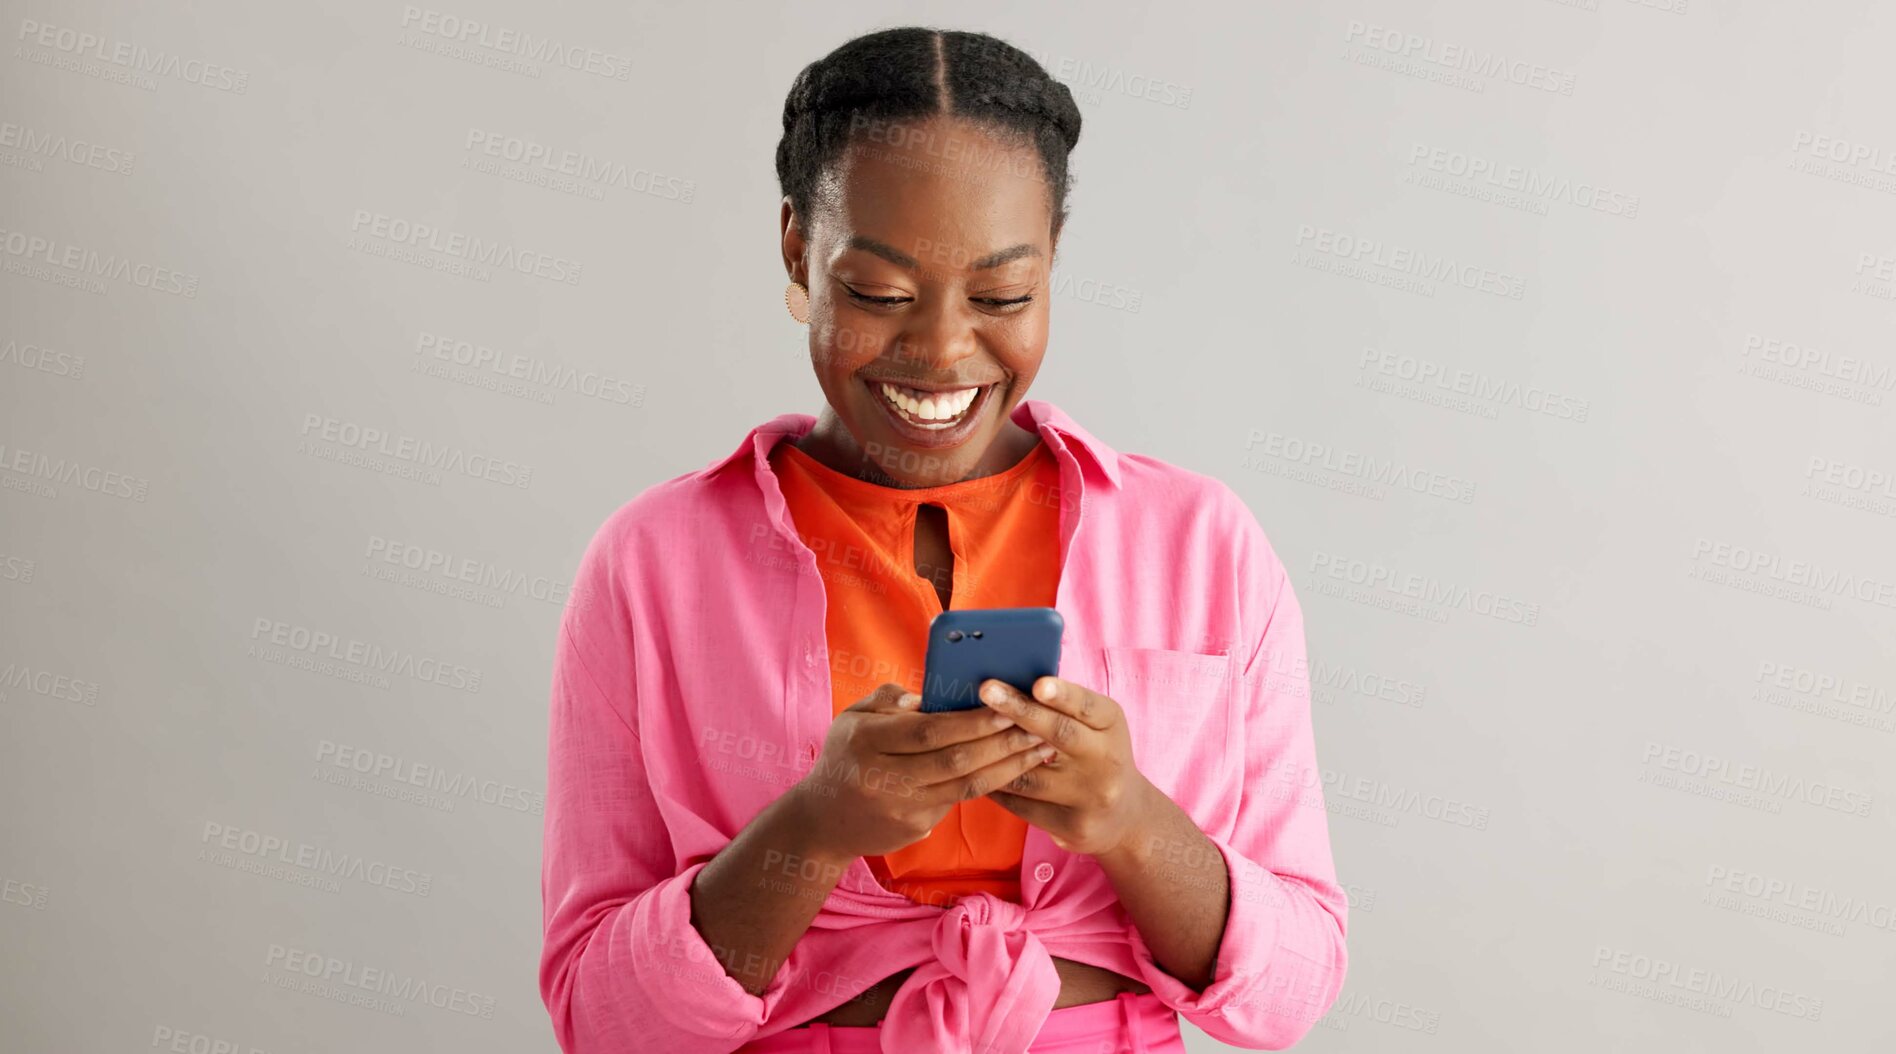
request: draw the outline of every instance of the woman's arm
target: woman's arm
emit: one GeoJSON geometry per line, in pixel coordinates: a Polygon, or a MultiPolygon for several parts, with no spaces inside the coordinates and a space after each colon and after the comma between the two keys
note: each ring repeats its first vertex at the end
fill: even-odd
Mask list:
{"type": "MultiPolygon", "coordinates": [[[[1346,976],[1347,898],[1336,881],[1311,723],[1309,682],[1302,612],[1287,575],[1260,526],[1240,498],[1225,488],[1225,509],[1236,554],[1247,643],[1235,704],[1243,710],[1243,785],[1236,823],[1228,839],[1177,831],[1162,820],[1143,850],[1148,859],[1147,877],[1132,880],[1134,900],[1156,926],[1134,919],[1133,948],[1145,981],[1170,1006],[1216,1039],[1250,1049],[1283,1049],[1299,1041],[1333,1005],[1346,976]],[[1208,917],[1194,913],[1182,919],[1150,902],[1153,865],[1165,882],[1204,880],[1202,867],[1182,868],[1164,862],[1177,849],[1181,859],[1203,860],[1203,854],[1189,849],[1201,838],[1219,851],[1207,866],[1227,872],[1228,908],[1215,958],[1215,980],[1201,989],[1196,957],[1208,917]],[[1189,976],[1171,974],[1167,964],[1185,963],[1189,976]],[[1182,921],[1189,924],[1191,936],[1166,931],[1182,921]]],[[[1188,897],[1201,907],[1216,884],[1215,877],[1188,897]]],[[[1116,869],[1131,872],[1132,864],[1122,861],[1116,869]]]]}
{"type": "MultiPolygon", "coordinates": [[[[773,971],[770,985],[740,985],[693,921],[692,885],[709,860],[677,868],[670,832],[649,778],[638,730],[630,606],[613,559],[613,537],[625,527],[612,521],[596,535],[581,562],[554,652],[549,719],[549,757],[542,882],[545,936],[540,965],[540,986],[558,1043],[567,1054],[619,1054],[626,1051],[660,1050],[691,1054],[724,1054],[752,1038],[782,998],[788,979],[773,971]]],[[[745,831],[746,846],[793,845],[776,832],[785,825],[781,811],[765,810],[745,831]]]]}
{"type": "Polygon", "coordinates": [[[763,992],[809,927],[852,858],[824,848],[813,834],[819,828],[800,783],[770,804],[700,871],[691,888],[692,923],[718,955],[727,972],[753,995],[763,992]]]}
{"type": "Polygon", "coordinates": [[[1135,928],[1146,937],[1152,957],[1172,976],[1200,993],[1211,983],[1228,918],[1229,875],[1221,853],[1194,820],[1167,795],[1146,780],[1145,817],[1137,834],[1114,849],[1095,855],[1135,928]]]}

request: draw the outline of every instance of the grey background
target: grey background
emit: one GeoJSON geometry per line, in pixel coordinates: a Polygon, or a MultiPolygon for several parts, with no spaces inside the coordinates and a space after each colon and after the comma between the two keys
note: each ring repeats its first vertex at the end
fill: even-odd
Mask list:
{"type": "Polygon", "coordinates": [[[513,5],[467,0],[424,10],[603,52],[600,71],[499,68],[478,44],[455,56],[399,3],[145,5],[6,1],[0,107],[0,591],[0,1020],[9,1052],[138,1050],[224,1041],[243,1051],[555,1050],[535,987],[548,663],[565,588],[591,531],[639,489],[723,456],[752,424],[821,400],[782,295],[773,158],[783,94],[799,67],[867,28],[912,23],[988,30],[1030,51],[1074,89],[1086,114],[1046,367],[1034,389],[1114,446],[1222,477],[1249,501],[1288,567],[1307,612],[1318,740],[1339,874],[1353,894],[1348,988],[1302,1046],[1310,1051],[1889,1050],[1896,941],[1890,754],[1896,735],[1895,395],[1896,134],[1890,5],[1629,0],[1235,5],[513,5]],[[359,211],[578,262],[577,283],[495,268],[483,279],[376,253],[359,211]],[[461,990],[491,1017],[413,1003],[399,1016],[283,986],[292,949],[461,990]],[[1510,296],[1345,266],[1336,234],[1491,272],[1510,296]],[[492,170],[470,133],[588,154],[607,176],[544,186],[492,170]],[[338,461],[323,429],[376,429],[500,467],[417,479],[400,452],[338,461]],[[430,664],[365,683],[348,657],[308,670],[276,635],[324,634],[430,664]],[[583,377],[591,393],[486,373],[441,377],[432,339],[583,377]],[[1507,202],[1430,162],[1528,173],[1553,189],[1507,202]],[[357,757],[449,781],[413,802],[389,773],[349,782],[357,757]],[[381,558],[432,552],[477,581],[402,568],[381,558]],[[1397,463],[1422,490],[1364,480],[1360,459],[1397,463]],[[298,852],[380,865],[330,882],[298,852]],[[1419,369],[1484,391],[1377,386],[1419,369]],[[1443,77],[1458,50],[1503,65],[1443,77]],[[1420,37],[1405,71],[1382,46],[1420,37]]]}

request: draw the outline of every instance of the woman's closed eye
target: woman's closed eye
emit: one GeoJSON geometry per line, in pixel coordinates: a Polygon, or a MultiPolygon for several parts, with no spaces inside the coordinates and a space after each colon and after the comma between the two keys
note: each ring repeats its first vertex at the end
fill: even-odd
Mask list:
{"type": "MultiPolygon", "coordinates": [[[[893,307],[913,302],[914,297],[896,296],[875,296],[862,293],[845,284],[844,288],[852,299],[860,303],[881,307],[893,307]]],[[[1031,294],[1009,298],[987,297],[971,297],[970,301],[990,309],[1005,311],[1018,308],[1032,302],[1036,298],[1031,294]]]]}
{"type": "Polygon", "coordinates": [[[850,286],[844,285],[845,290],[852,299],[858,302],[880,306],[893,306],[911,302],[913,298],[901,296],[875,296],[862,293],[850,286]]]}
{"type": "Polygon", "coordinates": [[[1003,310],[1020,307],[1031,302],[1035,299],[1033,295],[1029,294],[1012,298],[973,298],[975,302],[990,307],[1003,310]]]}

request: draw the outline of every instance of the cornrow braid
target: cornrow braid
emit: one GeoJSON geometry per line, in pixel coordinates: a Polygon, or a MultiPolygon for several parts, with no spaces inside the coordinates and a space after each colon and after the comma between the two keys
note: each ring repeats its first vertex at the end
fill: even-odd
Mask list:
{"type": "Polygon", "coordinates": [[[798,72],[786,97],[775,163],[781,189],[799,216],[811,217],[816,188],[826,167],[838,160],[857,132],[945,115],[959,116],[1000,134],[1021,137],[1035,146],[1049,190],[1056,233],[1064,224],[1071,181],[1067,161],[1080,136],[1082,117],[1069,89],[1026,53],[987,34],[917,27],[880,30],[851,39],[798,72]]]}

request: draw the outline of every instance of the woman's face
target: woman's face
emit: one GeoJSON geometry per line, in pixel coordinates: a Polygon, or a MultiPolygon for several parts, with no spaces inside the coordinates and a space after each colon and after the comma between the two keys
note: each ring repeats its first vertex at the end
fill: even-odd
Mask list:
{"type": "MultiPolygon", "coordinates": [[[[911,487],[936,485],[1007,467],[981,461],[998,435],[1013,428],[1006,415],[1023,399],[1039,368],[1048,337],[1050,274],[1055,241],[1050,193],[1038,155],[1030,144],[998,138],[959,118],[933,117],[917,123],[866,125],[818,189],[811,217],[796,216],[786,199],[782,210],[783,250],[790,276],[808,287],[812,363],[841,433],[822,437],[868,476],[911,487]]],[[[817,429],[837,432],[832,421],[823,420],[817,429]]]]}

